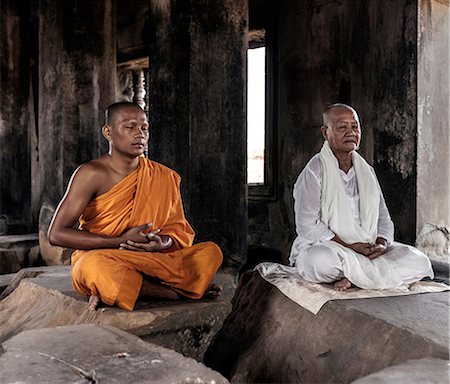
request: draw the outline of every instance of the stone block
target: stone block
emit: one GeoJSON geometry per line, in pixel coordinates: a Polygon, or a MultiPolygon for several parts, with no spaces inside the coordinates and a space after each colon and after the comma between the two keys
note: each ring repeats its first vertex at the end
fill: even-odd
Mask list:
{"type": "Polygon", "coordinates": [[[27,248],[29,249],[38,244],[38,235],[34,233],[29,234],[15,235],[6,235],[0,236],[0,248],[27,248]]]}
{"type": "Polygon", "coordinates": [[[46,265],[52,266],[53,265],[70,265],[70,257],[73,250],[66,248],[57,246],[53,246],[49,243],[46,232],[39,230],[39,245],[42,258],[46,265]]]}
{"type": "Polygon", "coordinates": [[[220,328],[231,307],[230,302],[223,300],[174,301],[170,302],[155,301],[151,302],[139,302],[135,310],[131,312],[114,307],[103,307],[96,311],[89,310],[87,299],[73,291],[70,278],[70,267],[56,267],[24,268],[15,276],[0,297],[0,343],[24,330],[28,330],[76,324],[90,324],[111,325],[135,335],[142,339],[165,347],[172,348],[186,356],[200,360],[214,335],[220,328]]]}
{"type": "Polygon", "coordinates": [[[15,273],[12,273],[8,274],[0,274],[0,296],[4,290],[8,287],[11,281],[15,275],[15,273]]]}
{"type": "Polygon", "coordinates": [[[22,255],[19,255],[20,251],[14,249],[10,249],[0,248],[0,274],[5,274],[14,273],[20,270],[19,257],[22,255]]]}
{"type": "Polygon", "coordinates": [[[426,223],[418,235],[416,241],[416,246],[438,265],[442,264],[446,265],[447,273],[450,261],[450,227],[446,226],[440,226],[430,223],[426,223]]]}
{"type": "Polygon", "coordinates": [[[70,256],[72,252],[72,249],[56,246],[52,246],[49,242],[47,236],[47,232],[51,221],[55,211],[54,207],[47,203],[44,203],[41,208],[39,216],[39,245],[41,256],[45,264],[50,266],[57,265],[70,265],[70,256]]]}
{"type": "Polygon", "coordinates": [[[12,235],[0,236],[0,274],[11,273],[17,272],[20,268],[32,265],[38,262],[39,253],[38,240],[38,234],[24,234],[22,235],[12,235]]]}
{"type": "Polygon", "coordinates": [[[449,292],[431,293],[407,296],[349,300],[329,301],[316,316],[290,300],[274,287],[260,277],[258,272],[252,271],[243,275],[232,302],[233,309],[207,350],[204,360],[206,365],[220,372],[232,382],[241,383],[281,383],[348,383],[366,375],[411,359],[432,358],[449,360],[449,292]]]}
{"type": "MultiPolygon", "coordinates": [[[[40,267],[36,267],[24,268],[14,274],[8,274],[9,277],[4,279],[4,282],[8,281],[8,285],[3,288],[3,291],[0,295],[0,301],[6,297],[17,288],[22,280],[28,278],[33,278],[42,274],[45,276],[45,273],[50,274],[54,276],[62,273],[66,275],[70,272],[70,267],[49,267],[44,266],[40,267]]],[[[74,292],[70,285],[70,281],[66,281],[63,285],[66,290],[66,293],[74,292]]],[[[62,289],[61,285],[59,288],[62,289]]]]}
{"type": "Polygon", "coordinates": [[[398,365],[386,368],[378,372],[369,375],[363,378],[356,380],[351,384],[383,384],[387,383],[392,384],[418,383],[437,384],[450,383],[450,374],[449,361],[440,359],[419,359],[417,360],[410,360],[398,365]]]}
{"type": "Polygon", "coordinates": [[[28,331],[19,334],[2,344],[4,350],[0,352],[0,383],[79,383],[83,382],[98,383],[174,383],[210,384],[229,383],[219,374],[192,359],[184,357],[178,353],[143,341],[136,337],[111,326],[75,325],[28,331]]]}

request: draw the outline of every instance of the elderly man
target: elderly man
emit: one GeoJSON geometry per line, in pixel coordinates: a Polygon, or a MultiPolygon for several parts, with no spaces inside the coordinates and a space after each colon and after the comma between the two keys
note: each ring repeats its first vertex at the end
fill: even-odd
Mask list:
{"type": "Polygon", "coordinates": [[[320,152],[311,159],[299,176],[294,186],[295,214],[297,237],[292,246],[289,263],[297,267],[300,275],[306,280],[316,283],[334,283],[335,290],[346,290],[353,284],[358,287],[366,289],[382,289],[400,287],[417,281],[427,276],[434,277],[430,262],[426,255],[413,247],[393,241],[394,227],[373,168],[356,152],[359,146],[361,137],[361,129],[358,115],[352,107],[344,104],[333,104],[326,108],[323,114],[323,125],[321,129],[325,141],[320,152]]]}
{"type": "Polygon", "coordinates": [[[109,153],[81,166],[74,172],[65,195],[58,208],[49,229],[49,241],[53,244],[77,249],[72,255],[72,280],[74,288],[80,293],[89,297],[90,308],[95,309],[100,301],[109,305],[117,305],[123,309],[132,310],[138,297],[147,297],[167,299],[189,298],[198,299],[206,295],[211,298],[220,294],[221,286],[209,285],[222,261],[222,252],[216,244],[208,242],[193,245],[194,232],[184,216],[180,191],[180,176],[174,171],[142,156],[146,147],[149,136],[149,126],[145,112],[136,103],[122,102],[109,106],[106,112],[106,123],[102,130],[104,136],[109,142],[109,153]],[[73,227],[78,220],[80,224],[78,230],[73,227]]]}

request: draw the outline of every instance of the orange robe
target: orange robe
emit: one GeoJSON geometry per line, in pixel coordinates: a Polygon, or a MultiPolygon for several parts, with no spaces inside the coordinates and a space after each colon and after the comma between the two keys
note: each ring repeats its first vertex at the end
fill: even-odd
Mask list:
{"type": "Polygon", "coordinates": [[[89,202],[80,218],[80,229],[104,236],[117,237],[128,229],[148,223],[154,223],[149,230],[161,228],[160,234],[170,236],[174,244],[168,249],[161,252],[146,252],[112,249],[76,250],[72,255],[72,280],[75,290],[84,295],[97,295],[105,303],[109,305],[115,304],[124,309],[132,310],[140,292],[144,274],[159,280],[161,284],[168,286],[184,296],[195,299],[201,298],[222,262],[222,254],[220,248],[212,242],[208,242],[192,245],[195,234],[184,215],[180,192],[180,177],[176,172],[156,162],[141,157],[138,168],[111,188],[108,192],[98,196],[89,202]]]}

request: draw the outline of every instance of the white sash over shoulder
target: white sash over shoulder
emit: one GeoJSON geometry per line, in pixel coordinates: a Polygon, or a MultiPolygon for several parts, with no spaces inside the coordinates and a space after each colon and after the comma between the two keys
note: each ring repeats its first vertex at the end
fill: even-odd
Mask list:
{"type": "MultiPolygon", "coordinates": [[[[322,177],[321,220],[337,235],[345,242],[349,244],[359,242],[374,243],[377,237],[377,229],[379,213],[380,192],[376,178],[369,165],[358,153],[354,151],[352,159],[357,181],[360,198],[360,204],[359,211],[360,223],[357,222],[352,214],[350,204],[346,195],[337,159],[326,140],[320,152],[322,167],[322,177]]],[[[394,288],[403,285],[402,280],[396,273],[392,266],[381,257],[371,260],[333,241],[323,241],[329,247],[333,248],[343,260],[343,273],[352,283],[361,288],[369,289],[382,288],[394,288]]]]}

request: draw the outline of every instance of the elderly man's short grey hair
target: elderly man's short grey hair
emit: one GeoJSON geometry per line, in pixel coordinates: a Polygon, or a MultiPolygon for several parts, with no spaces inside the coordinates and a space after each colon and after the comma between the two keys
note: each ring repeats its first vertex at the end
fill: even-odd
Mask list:
{"type": "Polygon", "coordinates": [[[326,107],[322,114],[323,122],[323,126],[327,127],[329,122],[329,115],[332,109],[337,108],[343,108],[351,110],[356,116],[359,123],[359,116],[355,109],[349,105],[342,103],[335,103],[326,107]]]}

